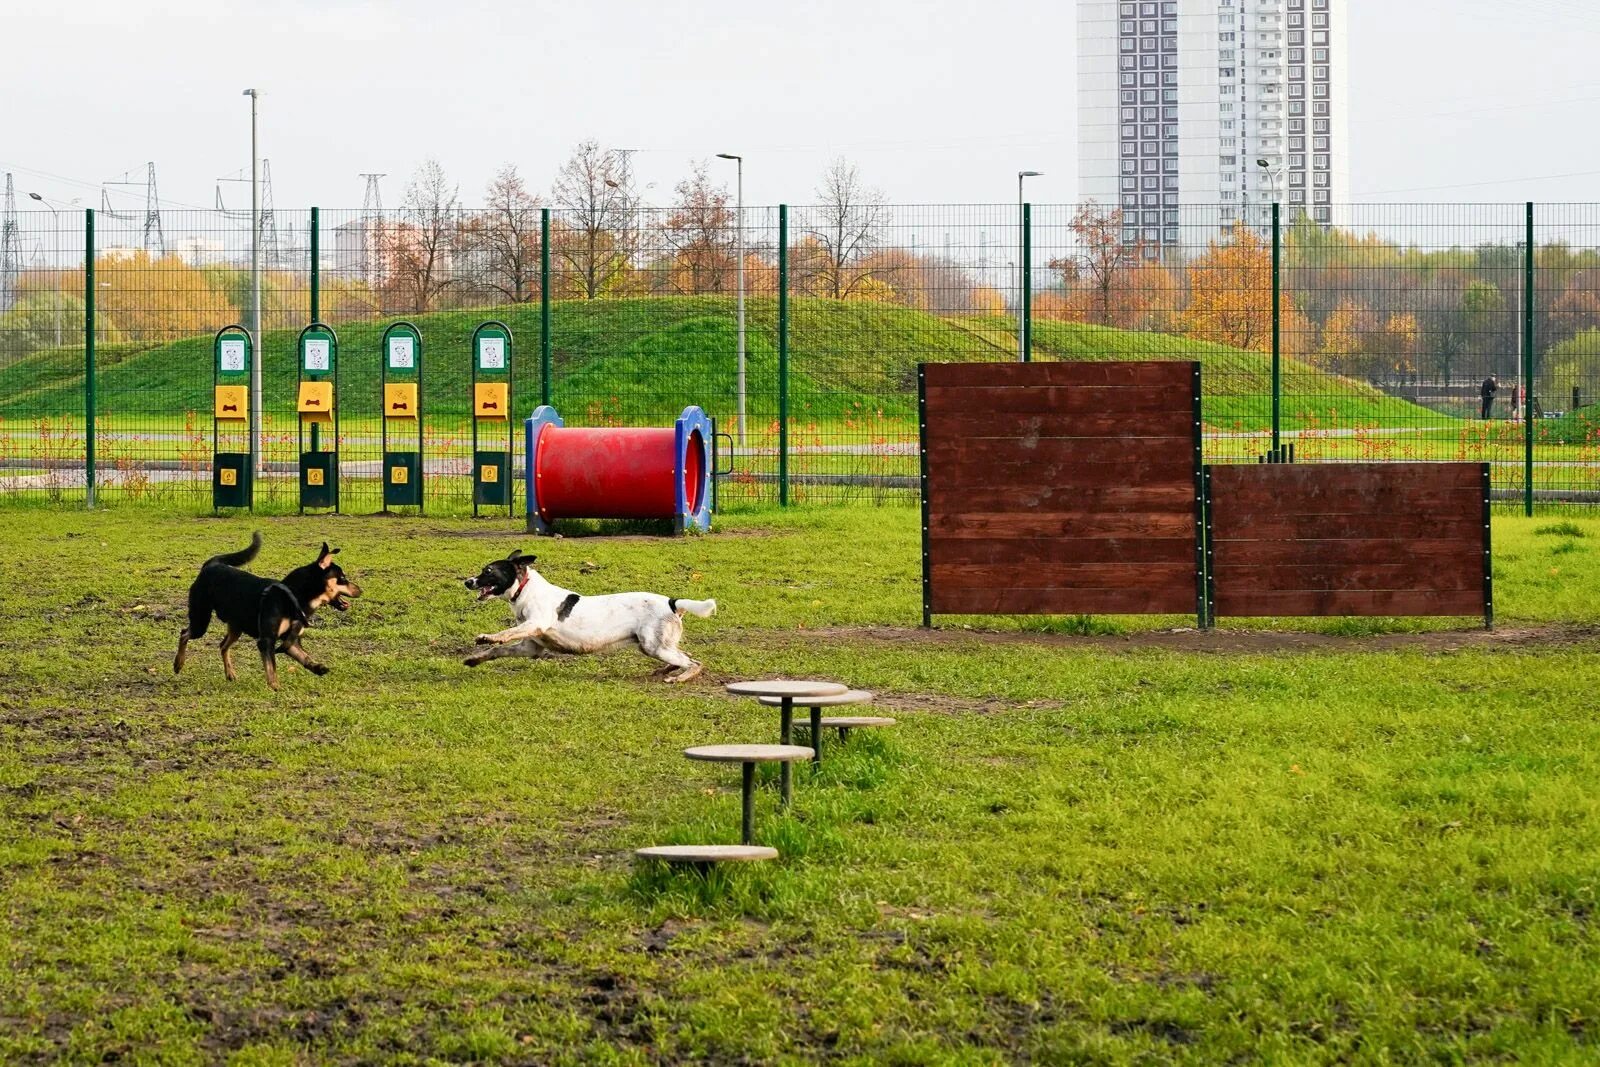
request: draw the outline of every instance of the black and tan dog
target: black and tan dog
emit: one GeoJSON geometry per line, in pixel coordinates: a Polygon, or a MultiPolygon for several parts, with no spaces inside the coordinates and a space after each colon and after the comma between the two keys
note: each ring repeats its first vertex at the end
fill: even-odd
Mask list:
{"type": "Polygon", "coordinates": [[[284,652],[318,676],[330,669],[311,659],[300,645],[301,636],[315,609],[327,605],[344,612],[349,598],[361,597],[361,590],[331,558],[339,551],[323,543],[316,561],[295,569],[278,582],[242,570],[260,551],[262,540],[258,531],[247,549],[215,556],[205,562],[188,595],[188,625],[181,631],[173,670],[178,673],[185,663],[187,642],[205,635],[213,613],[228,627],[220,648],[227,679],[236,680],[230,649],[243,634],[256,639],[269,687],[278,689],[275,652],[284,652]]]}

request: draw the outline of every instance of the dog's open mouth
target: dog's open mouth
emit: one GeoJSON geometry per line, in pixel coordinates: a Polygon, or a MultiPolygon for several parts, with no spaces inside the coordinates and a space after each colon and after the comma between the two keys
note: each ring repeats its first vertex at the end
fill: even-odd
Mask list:
{"type": "Polygon", "coordinates": [[[494,590],[487,586],[481,586],[478,592],[477,601],[481,601],[492,598],[495,594],[494,590]]]}
{"type": "Polygon", "coordinates": [[[337,610],[342,612],[348,610],[349,604],[348,599],[342,594],[335,596],[330,602],[330,606],[337,610]]]}

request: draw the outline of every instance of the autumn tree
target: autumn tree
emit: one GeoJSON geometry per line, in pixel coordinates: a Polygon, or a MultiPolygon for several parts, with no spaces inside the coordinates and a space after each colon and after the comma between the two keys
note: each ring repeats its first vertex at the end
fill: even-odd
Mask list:
{"type": "Polygon", "coordinates": [[[709,177],[706,161],[693,163],[691,175],[677,185],[675,205],[665,221],[664,238],[673,255],[669,271],[670,284],[675,291],[690,294],[727,292],[738,261],[735,212],[729,208],[730,195],[725,185],[714,185],[709,177]]]}
{"type": "MultiPolygon", "coordinates": [[[[1271,249],[1261,237],[1241,223],[1235,225],[1226,243],[1211,242],[1207,252],[1188,268],[1190,299],[1188,308],[1179,316],[1179,326],[1186,335],[1247,350],[1270,351],[1273,308],[1271,249]]],[[[1291,306],[1287,293],[1280,296],[1285,310],[1291,306]]]]}
{"type": "MultiPolygon", "coordinates": [[[[97,256],[95,263],[97,293],[95,298],[97,333],[101,319],[114,324],[121,335],[132,341],[165,341],[213,331],[237,319],[241,313],[225,289],[214,282],[205,272],[188,265],[176,253],[155,257],[143,250],[97,256]]],[[[84,284],[82,270],[62,272],[61,287],[67,293],[83,293],[84,284]]]]}
{"type": "Polygon", "coordinates": [[[558,173],[552,192],[553,202],[562,211],[559,235],[552,235],[552,249],[575,277],[577,291],[585,298],[594,300],[611,281],[627,268],[635,243],[637,206],[624,153],[602,148],[594,140],[579,143],[558,173]]]}
{"type": "Polygon", "coordinates": [[[1140,241],[1124,241],[1123,230],[1124,214],[1121,209],[1104,210],[1092,200],[1080,205],[1069,225],[1080,247],[1079,252],[1049,261],[1050,268],[1058,273],[1067,292],[1081,288],[1090,299],[1084,320],[1102,325],[1129,328],[1135,325],[1146,304],[1139,289],[1130,283],[1145,261],[1145,247],[1140,241]]]}
{"type": "Polygon", "coordinates": [[[1365,360],[1373,319],[1372,310],[1347,297],[1334,310],[1324,322],[1316,352],[1317,362],[1326,369],[1345,374],[1366,374],[1365,360]]]}
{"type": "Polygon", "coordinates": [[[473,254],[474,284],[513,303],[527,302],[539,297],[540,255],[540,205],[537,197],[529,193],[515,165],[508,163],[501,167],[486,189],[486,209],[466,224],[464,233],[473,254]]]}
{"type": "Polygon", "coordinates": [[[818,203],[811,216],[812,224],[804,230],[804,238],[811,245],[798,281],[805,291],[842,300],[864,287],[873,274],[866,262],[878,248],[890,219],[890,213],[882,192],[865,184],[856,167],[840,157],[832,161],[817,190],[818,203]]]}
{"type": "Polygon", "coordinates": [[[419,313],[430,310],[439,296],[455,282],[451,274],[458,233],[458,187],[451,185],[438,160],[430,158],[417,169],[408,186],[401,206],[401,222],[383,235],[387,264],[387,282],[408,310],[419,313]]]}

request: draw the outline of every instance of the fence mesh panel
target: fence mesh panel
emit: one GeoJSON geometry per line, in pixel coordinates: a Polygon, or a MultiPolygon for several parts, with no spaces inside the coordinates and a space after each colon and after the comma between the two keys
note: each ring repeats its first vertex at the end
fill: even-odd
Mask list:
{"type": "MultiPolygon", "coordinates": [[[[1030,205],[972,205],[894,205],[871,200],[743,209],[710,185],[673,208],[642,208],[625,199],[548,211],[549,249],[544,248],[542,206],[528,196],[477,209],[320,210],[275,211],[261,225],[263,428],[258,507],[289,512],[298,505],[297,335],[315,313],[339,333],[341,506],[357,513],[382,509],[381,333],[404,318],[421,333],[426,506],[439,511],[471,509],[471,335],[485,321],[504,322],[514,340],[513,419],[478,424],[481,439],[506,442],[521,477],[521,418],[547,397],[571,426],[669,426],[687,404],[704,407],[721,430],[721,505],[776,501],[785,472],[791,501],[914,501],[917,476],[916,366],[919,362],[1035,359],[1184,358],[1203,363],[1205,456],[1211,462],[1255,462],[1281,443],[1301,462],[1396,459],[1489,461],[1498,498],[1521,500],[1531,459],[1532,487],[1541,506],[1600,502],[1600,204],[1537,205],[1530,252],[1525,205],[1349,205],[1335,209],[1336,227],[1317,226],[1286,210],[1275,232],[1268,204],[1166,205],[1141,185],[1125,191],[1122,205],[1030,205]],[[780,288],[787,284],[788,332],[780,330],[780,288]],[[779,363],[787,340],[788,392],[781,394],[779,363]]],[[[212,335],[226,324],[250,325],[252,236],[249,211],[163,210],[154,221],[141,212],[94,212],[96,486],[103,499],[210,507],[212,335]]],[[[17,212],[0,276],[0,495],[82,502],[85,494],[85,212],[31,209],[17,212]]],[[[232,422],[218,441],[224,450],[248,450],[249,434],[232,422]]],[[[390,445],[415,441],[418,423],[389,420],[390,445]]]]}

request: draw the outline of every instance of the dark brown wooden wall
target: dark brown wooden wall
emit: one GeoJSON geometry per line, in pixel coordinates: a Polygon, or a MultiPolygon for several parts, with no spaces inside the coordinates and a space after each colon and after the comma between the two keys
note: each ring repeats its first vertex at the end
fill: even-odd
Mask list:
{"type": "Polygon", "coordinates": [[[1202,598],[1199,491],[1199,365],[1195,362],[1140,362],[923,365],[920,372],[924,527],[924,615],[939,614],[1197,614],[1202,598]]]}
{"type": "Polygon", "coordinates": [[[1215,466],[1207,468],[1209,573],[1213,616],[1478,615],[1492,618],[1488,575],[1489,557],[1488,466],[1470,463],[1363,463],[1337,464],[1215,466]]]}

